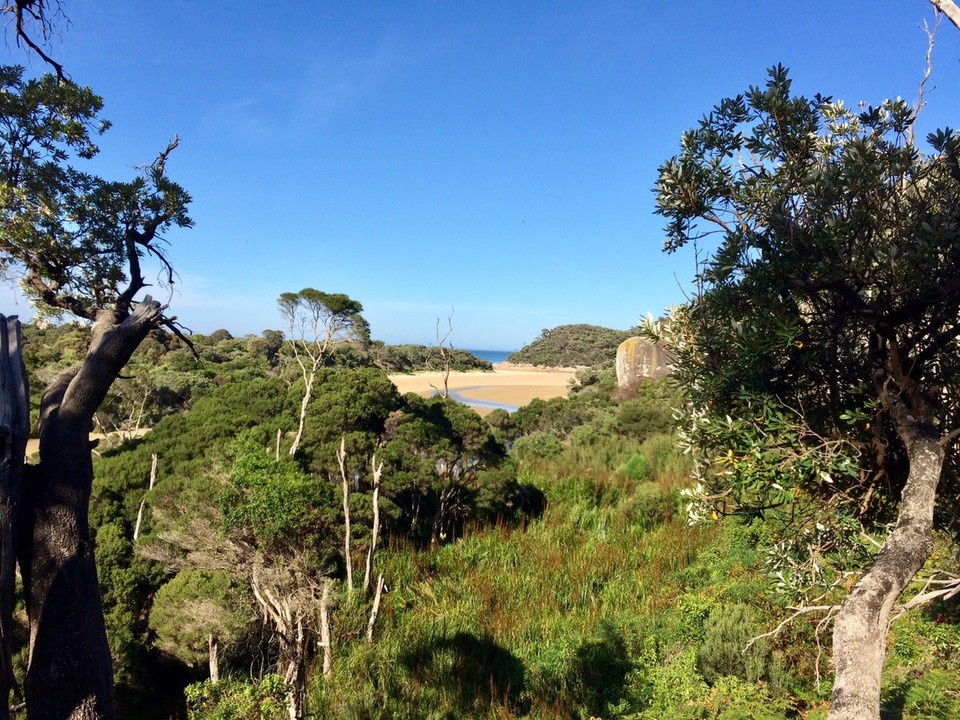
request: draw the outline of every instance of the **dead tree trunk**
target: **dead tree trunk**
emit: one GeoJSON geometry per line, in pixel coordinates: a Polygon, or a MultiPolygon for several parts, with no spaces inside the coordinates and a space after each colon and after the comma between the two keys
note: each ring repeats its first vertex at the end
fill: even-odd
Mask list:
{"type": "Polygon", "coordinates": [[[323,652],[323,659],[322,672],[324,677],[328,677],[332,671],[332,651],[330,627],[330,607],[331,603],[330,594],[330,581],[325,579],[322,594],[320,608],[320,617],[321,637],[320,646],[323,652]]]}
{"type": "Polygon", "coordinates": [[[370,545],[368,550],[365,567],[363,583],[363,592],[368,594],[370,587],[370,581],[372,574],[373,559],[376,549],[379,533],[380,520],[379,515],[379,499],[380,481],[383,465],[382,460],[378,466],[375,453],[371,461],[373,473],[373,520],[370,545]]]}
{"type": "Polygon", "coordinates": [[[216,684],[219,680],[219,655],[218,644],[211,632],[208,637],[208,660],[210,680],[211,684],[216,684]]]}
{"type": "Polygon", "coordinates": [[[370,616],[368,621],[366,638],[369,645],[373,643],[374,628],[379,612],[383,589],[385,584],[384,579],[384,575],[381,573],[378,578],[375,594],[370,616]]]}
{"type": "Polygon", "coordinates": [[[108,720],[114,718],[112,663],[107,640],[88,519],[93,473],[89,435],[93,425],[93,416],[115,378],[161,315],[161,305],[147,297],[131,314],[102,310],[92,328],[91,347],[80,365],[59,375],[47,390],[41,404],[40,439],[40,462],[25,479],[22,505],[18,520],[18,551],[29,625],[29,659],[26,681],[27,714],[31,720],[108,720]]]}
{"type": "Polygon", "coordinates": [[[345,440],[342,436],[340,448],[337,453],[337,458],[342,481],[342,485],[344,520],[344,549],[348,598],[352,597],[352,591],[353,590],[352,579],[351,530],[349,503],[349,486],[347,478],[345,460],[346,460],[345,445],[345,440]]]}
{"type": "Polygon", "coordinates": [[[275,587],[271,589],[268,582],[262,579],[263,569],[255,565],[251,577],[251,587],[254,597],[265,617],[272,624],[279,646],[278,669],[287,688],[287,709],[290,720],[302,720],[306,712],[306,691],[307,629],[304,619],[310,608],[304,604],[302,596],[283,591],[275,587]]]}
{"type": "MultiPolygon", "coordinates": [[[[133,541],[135,544],[139,536],[143,518],[143,514],[145,509],[146,497],[144,497],[139,508],[133,534],[133,541]]],[[[148,487],[148,492],[152,490],[155,485],[158,456],[154,452],[151,456],[151,468],[148,487]]]]}
{"type": "Polygon", "coordinates": [[[304,374],[305,383],[306,385],[299,412],[298,428],[289,453],[290,457],[294,457],[296,454],[303,436],[308,409],[312,395],[312,391],[315,380],[317,368],[319,364],[319,359],[316,359],[310,372],[304,374]]]}
{"type": "Polygon", "coordinates": [[[20,325],[16,317],[6,318],[0,314],[0,429],[0,694],[0,719],[7,720],[10,692],[16,685],[11,664],[11,644],[12,618],[15,596],[15,573],[16,555],[14,543],[14,530],[22,485],[24,456],[29,430],[29,391],[21,354],[20,325]]]}

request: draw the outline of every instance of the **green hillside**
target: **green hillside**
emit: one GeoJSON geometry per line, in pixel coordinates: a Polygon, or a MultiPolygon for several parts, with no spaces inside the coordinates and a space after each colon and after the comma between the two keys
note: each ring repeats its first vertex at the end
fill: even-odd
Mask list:
{"type": "Polygon", "coordinates": [[[636,329],[622,331],[588,324],[571,324],[543,330],[538,338],[508,357],[508,362],[548,367],[585,367],[613,365],[615,361],[617,348],[623,340],[636,334],[636,329]]]}
{"type": "MultiPolygon", "coordinates": [[[[682,720],[689,718],[825,718],[831,683],[817,681],[828,662],[817,647],[830,642],[819,612],[801,616],[774,635],[746,644],[790,616],[797,597],[779,587],[770,545],[782,529],[775,516],[688,524],[682,490],[690,484],[690,459],[676,448],[671,409],[681,401],[667,381],[646,383],[632,399],[618,397],[611,369],[592,373],[570,397],[534,402],[511,414],[497,410],[482,422],[471,409],[440,399],[400,398],[378,368],[326,368],[311,403],[307,433],[297,459],[272,459],[277,428],[286,448],[299,392],[295,382],[247,367],[231,371],[222,362],[217,384],[196,395],[189,410],[165,417],[147,436],[99,456],[92,518],[122,717],[162,720],[177,711],[191,720],[287,718],[290,685],[282,677],[280,636],[263,618],[251,593],[257,563],[274,573],[290,571],[293,585],[275,584],[291,604],[305,603],[309,642],[304,655],[304,707],[315,718],[618,718],[682,720]],[[371,530],[369,456],[374,452],[385,462],[380,502],[383,535],[371,568],[386,586],[368,643],[374,592],[361,587],[371,530]],[[341,436],[346,439],[352,525],[352,592],[345,572],[343,508],[335,456],[341,436]],[[316,603],[326,582],[331,590],[331,671],[324,676],[316,603]],[[221,681],[205,681],[207,636],[221,638],[221,681]],[[148,510],[143,539],[131,543],[132,528],[144,497],[148,510]],[[455,482],[436,473],[460,453],[467,455],[455,482]],[[158,486],[145,493],[151,454],[159,456],[158,486]],[[443,527],[444,501],[458,506],[443,527]],[[203,608],[194,625],[177,620],[203,608]]],[[[914,612],[896,623],[884,687],[884,718],[948,718],[960,709],[954,689],[960,679],[960,632],[954,600],[914,612]]],[[[957,547],[941,535],[935,559],[952,568],[957,547]]]]}

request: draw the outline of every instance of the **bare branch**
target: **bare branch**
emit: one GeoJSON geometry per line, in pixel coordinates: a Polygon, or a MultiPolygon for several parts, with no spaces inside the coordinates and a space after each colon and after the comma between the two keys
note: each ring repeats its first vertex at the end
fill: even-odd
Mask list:
{"type": "Polygon", "coordinates": [[[33,39],[27,29],[27,23],[37,23],[44,42],[48,41],[53,34],[53,23],[49,12],[51,3],[56,3],[55,14],[63,17],[61,0],[15,0],[11,2],[6,2],[2,8],[3,12],[10,14],[14,17],[16,39],[18,46],[22,42],[45,62],[52,67],[60,83],[70,83],[70,79],[66,74],[62,65],[47,55],[33,39]]]}
{"type": "Polygon", "coordinates": [[[907,142],[911,145],[915,145],[915,133],[914,124],[925,104],[924,96],[925,86],[932,74],[932,55],[935,43],[936,36],[941,22],[941,12],[935,13],[935,22],[932,30],[926,21],[924,21],[923,30],[927,36],[928,42],[925,58],[925,68],[923,77],[918,88],[918,95],[913,114],[913,119],[907,131],[907,142]]]}
{"type": "Polygon", "coordinates": [[[930,0],[936,10],[943,14],[960,30],[960,9],[953,0],[930,0]]]}

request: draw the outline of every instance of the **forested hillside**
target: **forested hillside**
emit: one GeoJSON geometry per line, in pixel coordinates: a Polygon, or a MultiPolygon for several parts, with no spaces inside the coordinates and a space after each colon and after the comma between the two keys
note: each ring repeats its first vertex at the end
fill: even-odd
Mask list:
{"type": "MultiPolygon", "coordinates": [[[[636,397],[620,397],[611,371],[583,374],[581,387],[567,399],[536,401],[512,414],[497,410],[482,421],[472,410],[449,401],[398,396],[379,369],[342,367],[325,370],[309,408],[306,435],[296,458],[286,458],[302,385],[280,363],[279,372],[224,374],[185,411],[168,416],[144,437],[99,454],[92,515],[122,718],[165,718],[181,707],[192,720],[220,718],[286,718],[292,696],[305,713],[318,717],[495,717],[776,718],[825,716],[830,683],[818,683],[827,666],[819,615],[808,615],[743,648],[790,616],[794,595],[768,545],[783,529],[778,519],[735,517],[705,526],[688,524],[684,492],[691,470],[689,458],[677,450],[671,409],[680,399],[666,381],[642,384],[636,397]],[[379,487],[380,542],[371,554],[374,486],[379,487]],[[344,487],[350,512],[350,570],[345,549],[344,487]],[[210,681],[211,637],[217,652],[217,683],[210,681]],[[345,448],[345,482],[337,457],[341,441],[345,448]],[[152,456],[156,457],[156,483],[148,492],[152,456]],[[458,474],[445,474],[444,463],[460,463],[458,474]],[[378,613],[372,615],[382,575],[378,613]]],[[[885,711],[904,718],[941,718],[960,709],[954,689],[960,678],[960,631],[948,602],[935,604],[895,625],[895,651],[885,675],[885,711]]],[[[936,551],[943,560],[957,549],[943,536],[936,551]]]]}
{"type": "Polygon", "coordinates": [[[615,361],[617,348],[622,341],[638,333],[638,328],[623,331],[587,324],[559,325],[552,329],[544,329],[536,339],[508,357],[508,362],[548,367],[586,367],[612,365],[615,361]]]}

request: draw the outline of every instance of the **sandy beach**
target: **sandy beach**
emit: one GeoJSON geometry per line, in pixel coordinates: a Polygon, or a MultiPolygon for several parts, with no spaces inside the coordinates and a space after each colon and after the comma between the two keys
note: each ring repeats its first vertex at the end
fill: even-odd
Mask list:
{"type": "MultiPolygon", "coordinates": [[[[535,398],[546,399],[565,396],[575,375],[573,369],[546,369],[506,364],[494,365],[494,373],[474,372],[454,372],[450,374],[448,384],[451,395],[472,406],[482,415],[490,412],[493,408],[483,403],[500,403],[515,408],[526,404],[535,398]]],[[[443,387],[443,373],[434,372],[414,374],[391,375],[390,379],[401,393],[413,392],[427,397],[443,387]]]]}

